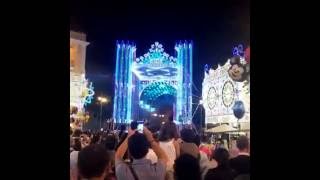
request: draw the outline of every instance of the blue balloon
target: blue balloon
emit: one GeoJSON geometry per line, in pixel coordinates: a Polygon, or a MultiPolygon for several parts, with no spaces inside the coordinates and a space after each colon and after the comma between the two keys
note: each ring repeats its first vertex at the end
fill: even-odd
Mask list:
{"type": "Polygon", "coordinates": [[[236,118],[237,117],[239,119],[240,119],[244,116],[245,110],[244,103],[241,101],[236,101],[233,107],[233,112],[236,118]]]}

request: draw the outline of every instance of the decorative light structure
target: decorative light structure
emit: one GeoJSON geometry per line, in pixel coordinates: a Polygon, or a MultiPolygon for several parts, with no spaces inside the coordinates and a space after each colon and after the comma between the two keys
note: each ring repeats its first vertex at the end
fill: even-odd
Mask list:
{"type": "MultiPolygon", "coordinates": [[[[245,113],[244,117],[240,119],[239,124],[240,122],[245,129],[250,129],[250,96],[249,85],[244,82],[236,82],[229,76],[228,71],[231,65],[229,60],[222,66],[218,65],[218,68],[214,69],[209,68],[208,65],[205,66],[204,71],[204,77],[202,85],[202,100],[203,106],[205,110],[205,123],[228,123],[233,124],[238,123],[238,119],[234,116],[232,107],[233,107],[236,101],[243,101],[245,108],[245,113]]],[[[233,55],[239,56],[241,64],[247,64],[243,56],[243,46],[239,45],[233,49],[233,55]]]]}
{"type": "Polygon", "coordinates": [[[70,106],[78,107],[79,111],[83,111],[84,107],[89,104],[90,104],[93,98],[94,94],[94,88],[91,81],[90,83],[87,79],[85,79],[84,74],[80,75],[70,72],[70,106]]]}
{"type": "Polygon", "coordinates": [[[138,57],[136,55],[136,47],[134,43],[130,42],[118,41],[116,44],[116,61],[115,84],[115,91],[113,111],[113,118],[116,123],[128,123],[133,119],[139,120],[139,107],[152,112],[156,111],[153,105],[155,100],[162,95],[168,94],[174,96],[176,100],[174,104],[175,121],[186,123],[191,121],[192,115],[192,42],[180,42],[175,45],[176,57],[171,56],[165,52],[163,47],[160,43],[156,42],[152,45],[148,52],[142,56],[138,57]]]}
{"type": "Polygon", "coordinates": [[[73,112],[72,116],[69,118],[75,121],[72,126],[72,128],[82,128],[82,123],[88,121],[89,115],[85,113],[85,106],[91,103],[94,95],[94,89],[92,83],[88,81],[85,77],[85,69],[86,53],[86,49],[89,44],[86,40],[86,35],[82,33],[71,31],[70,34],[70,109],[76,108],[78,113],[73,112]]]}

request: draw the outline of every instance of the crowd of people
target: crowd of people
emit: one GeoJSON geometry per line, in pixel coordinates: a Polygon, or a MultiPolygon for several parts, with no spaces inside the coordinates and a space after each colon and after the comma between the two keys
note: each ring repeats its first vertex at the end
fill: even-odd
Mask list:
{"type": "Polygon", "coordinates": [[[232,142],[229,148],[222,146],[209,143],[207,138],[198,134],[190,127],[183,127],[180,132],[173,121],[169,121],[163,124],[159,131],[152,133],[147,126],[143,126],[143,131],[137,131],[138,122],[133,121],[129,128],[122,127],[120,131],[94,132],[82,132],[79,130],[70,131],[70,180],[86,179],[91,180],[241,180],[250,179],[250,150],[249,139],[245,136],[241,136],[232,142]]]}

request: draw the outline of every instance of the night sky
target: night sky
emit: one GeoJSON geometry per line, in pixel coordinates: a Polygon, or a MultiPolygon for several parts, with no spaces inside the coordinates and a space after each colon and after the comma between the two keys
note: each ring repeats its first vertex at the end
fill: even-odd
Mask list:
{"type": "MultiPolygon", "coordinates": [[[[152,1],[150,0],[145,2],[133,0],[129,2],[116,0],[99,1],[87,0],[70,0],[70,29],[74,31],[80,31],[87,34],[87,41],[91,44],[87,47],[86,66],[87,77],[94,83],[95,90],[97,95],[105,95],[113,97],[114,76],[115,62],[115,47],[116,40],[130,40],[136,43],[138,57],[147,52],[152,44],[156,41],[164,45],[164,50],[171,55],[174,55],[174,46],[176,41],[181,40],[192,40],[194,44],[193,69],[193,77],[194,83],[198,90],[193,89],[193,94],[197,96],[201,96],[201,87],[203,76],[204,65],[207,64],[211,67],[216,67],[218,63],[223,64],[226,60],[232,56],[232,48],[238,44],[242,44],[246,47],[250,42],[250,6],[249,0],[238,0],[230,1],[222,0],[218,2],[202,1],[199,0],[191,2],[181,1],[152,1]]],[[[105,117],[111,117],[112,113],[112,103],[106,106],[105,117]]],[[[89,109],[96,109],[94,102],[89,109]]]]}

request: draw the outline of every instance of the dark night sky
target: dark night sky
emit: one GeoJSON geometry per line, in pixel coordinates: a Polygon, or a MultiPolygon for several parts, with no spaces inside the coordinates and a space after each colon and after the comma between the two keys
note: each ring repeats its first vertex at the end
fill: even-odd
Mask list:
{"type": "MultiPolygon", "coordinates": [[[[183,1],[153,1],[149,0],[144,3],[132,0],[131,2],[111,0],[106,1],[92,0],[71,0],[70,3],[71,20],[70,29],[76,31],[80,31],[87,34],[87,40],[91,44],[87,47],[86,68],[87,76],[94,84],[97,95],[103,94],[113,97],[113,77],[115,66],[115,46],[116,40],[130,40],[135,42],[137,46],[137,57],[147,52],[151,44],[157,41],[164,45],[165,51],[171,55],[174,55],[174,45],[177,40],[193,40],[194,44],[193,69],[193,74],[194,84],[200,91],[193,89],[195,95],[200,96],[203,76],[203,69],[205,64],[215,67],[218,63],[223,64],[228,58],[232,56],[232,48],[240,43],[245,46],[249,45],[250,39],[250,6],[249,0],[219,1],[204,1],[196,0],[191,2],[183,1]]],[[[112,104],[107,107],[107,116],[111,116],[112,110],[112,104]]]]}

